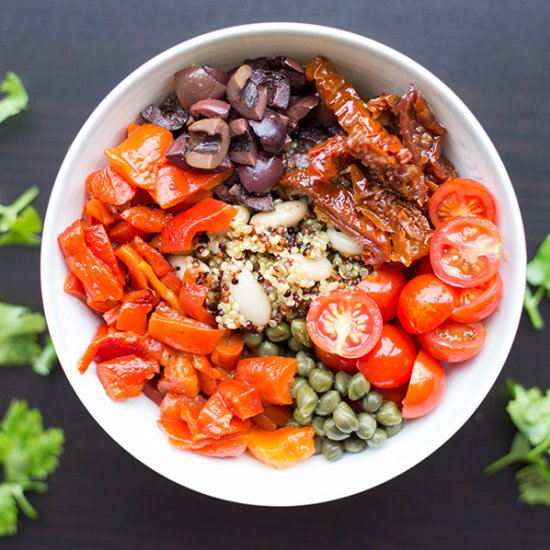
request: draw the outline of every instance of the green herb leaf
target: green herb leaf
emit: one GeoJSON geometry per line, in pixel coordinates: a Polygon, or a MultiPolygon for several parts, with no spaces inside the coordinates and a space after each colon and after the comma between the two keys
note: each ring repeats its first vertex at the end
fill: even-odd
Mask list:
{"type": "Polygon", "coordinates": [[[533,464],[525,467],[518,471],[515,477],[517,482],[520,495],[520,500],[530,505],[543,505],[550,506],[550,469],[546,466],[537,464],[533,464]]]}
{"type": "Polygon", "coordinates": [[[538,445],[550,436],[550,389],[544,394],[536,387],[527,390],[520,385],[510,381],[509,386],[512,391],[513,399],[507,404],[507,410],[513,422],[521,433],[525,435],[532,446],[538,445]]]}
{"type": "Polygon", "coordinates": [[[0,123],[6,119],[19,113],[27,108],[29,100],[29,98],[24,86],[19,78],[15,73],[10,71],[6,75],[5,79],[0,84],[0,92],[2,92],[6,95],[0,100],[0,123]]]}
{"type": "Polygon", "coordinates": [[[40,244],[40,233],[42,229],[42,223],[39,214],[30,204],[35,200],[39,193],[38,187],[31,187],[20,196],[15,202],[10,205],[0,205],[0,245],[21,245],[36,246],[40,244]]]}
{"type": "Polygon", "coordinates": [[[527,282],[533,286],[543,286],[548,290],[550,290],[550,234],[548,234],[541,244],[534,257],[527,265],[527,282]]]}
{"type": "Polygon", "coordinates": [[[509,453],[500,458],[485,468],[485,474],[490,475],[514,463],[520,462],[522,463],[529,462],[529,454],[532,448],[526,436],[519,432],[518,432],[513,439],[509,453]]]}
{"type": "Polygon", "coordinates": [[[0,486],[0,536],[14,534],[17,529],[17,513],[19,508],[29,517],[34,518],[37,514],[25,495],[25,491],[33,490],[43,492],[48,487],[41,481],[55,471],[59,463],[59,459],[63,451],[64,437],[63,430],[56,428],[44,429],[41,413],[37,409],[31,410],[25,401],[13,400],[0,425],[0,462],[3,466],[4,479],[0,486]]]}
{"type": "Polygon", "coordinates": [[[44,376],[49,375],[57,361],[57,355],[50,336],[48,335],[45,340],[45,345],[41,352],[32,361],[32,367],[35,373],[44,376]]]}

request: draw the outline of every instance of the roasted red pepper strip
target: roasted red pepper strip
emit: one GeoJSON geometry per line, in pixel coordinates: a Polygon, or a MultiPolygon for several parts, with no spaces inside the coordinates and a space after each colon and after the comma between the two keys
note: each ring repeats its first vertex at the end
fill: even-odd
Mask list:
{"type": "Polygon", "coordinates": [[[222,337],[224,331],[220,330],[214,329],[209,326],[179,314],[176,310],[161,302],[153,312],[150,317],[148,327],[149,334],[154,338],[170,346],[180,350],[195,354],[206,355],[210,353],[218,340],[222,337]]]}
{"type": "Polygon", "coordinates": [[[84,235],[86,243],[94,254],[107,265],[123,285],[125,284],[125,277],[121,270],[110,239],[103,225],[98,224],[96,225],[89,226],[84,229],[84,235]]]}
{"type": "MultiPolygon", "coordinates": [[[[148,288],[144,290],[137,290],[129,293],[125,296],[116,320],[116,329],[123,331],[129,331],[141,334],[145,334],[147,323],[147,315],[159,301],[148,288]]],[[[106,321],[109,325],[107,318],[106,321]]]]}
{"type": "Polygon", "coordinates": [[[155,187],[151,192],[151,195],[157,203],[164,209],[169,208],[184,201],[200,190],[208,190],[213,188],[227,179],[233,173],[234,167],[217,173],[200,172],[195,170],[187,170],[171,164],[167,164],[160,167],[155,187]]]}
{"type": "Polygon", "coordinates": [[[244,347],[244,342],[242,334],[237,332],[227,331],[217,343],[212,352],[210,358],[215,365],[227,371],[233,370],[236,366],[244,347]]]}
{"type": "Polygon", "coordinates": [[[63,285],[64,292],[84,301],[86,300],[86,295],[84,287],[81,281],[70,271],[68,271],[64,281],[64,287],[63,285]]]}
{"type": "Polygon", "coordinates": [[[112,400],[120,400],[139,396],[146,381],[159,372],[159,366],[157,362],[151,359],[146,359],[136,356],[125,356],[97,363],[96,367],[97,375],[107,394],[112,400]]]}
{"type": "Polygon", "coordinates": [[[128,136],[140,127],[141,125],[135,122],[130,122],[127,127],[127,136],[128,136]]]}
{"type": "Polygon", "coordinates": [[[154,190],[158,172],[161,165],[165,163],[165,152],[173,141],[173,136],[169,130],[150,124],[143,124],[129,135],[126,140],[116,147],[106,149],[105,154],[109,160],[111,167],[125,179],[137,187],[148,190],[154,190]]]}
{"type": "Polygon", "coordinates": [[[217,380],[214,378],[202,372],[198,371],[199,386],[201,393],[202,393],[208,396],[212,395],[216,391],[217,387],[217,380]]]}
{"type": "Polygon", "coordinates": [[[159,251],[147,243],[140,237],[135,237],[132,244],[133,248],[142,256],[144,260],[150,264],[158,278],[161,278],[168,273],[174,271],[174,268],[159,251]]]}
{"type": "Polygon", "coordinates": [[[162,210],[145,206],[134,206],[125,210],[120,214],[123,220],[141,231],[149,233],[160,233],[164,227],[167,214],[162,210]]]}
{"type": "Polygon", "coordinates": [[[88,224],[89,225],[99,222],[104,225],[108,226],[114,223],[115,219],[112,213],[102,201],[96,198],[91,198],[86,202],[84,209],[84,217],[88,224]]]}
{"type": "Polygon", "coordinates": [[[247,419],[263,412],[264,408],[262,404],[260,396],[258,392],[253,386],[242,380],[235,379],[233,380],[222,380],[218,385],[217,391],[221,396],[229,409],[234,415],[243,420],[247,419]]]}
{"type": "Polygon", "coordinates": [[[351,82],[323,57],[319,56],[306,65],[306,75],[308,79],[314,81],[320,97],[336,116],[341,126],[348,132],[356,129],[383,152],[393,155],[403,154],[403,145],[397,136],[389,133],[380,122],[374,119],[366,104],[358,95],[351,82]]]}
{"type": "Polygon", "coordinates": [[[111,239],[115,242],[119,244],[124,244],[132,241],[136,236],[144,237],[148,234],[141,231],[122,220],[120,220],[108,228],[108,232],[111,239]]]}
{"type": "Polygon", "coordinates": [[[212,378],[216,380],[222,380],[228,376],[227,372],[214,366],[210,360],[206,355],[202,355],[194,354],[192,358],[194,366],[197,371],[207,375],[212,378]]]}
{"type": "Polygon", "coordinates": [[[141,263],[142,259],[130,245],[122,245],[115,250],[115,254],[126,266],[131,279],[131,284],[134,289],[144,289],[148,288],[148,280],[144,273],[140,270],[139,265],[141,263]]]}
{"type": "Polygon", "coordinates": [[[192,248],[192,242],[197,233],[204,231],[219,232],[227,228],[237,212],[235,208],[223,202],[208,197],[188,210],[177,215],[167,222],[162,232],[162,252],[167,253],[181,251],[190,251],[192,248]]]}
{"type": "Polygon", "coordinates": [[[238,362],[236,370],[236,378],[247,382],[254,387],[258,391],[263,402],[278,405],[292,404],[291,388],[291,384],[297,368],[297,363],[296,359],[274,356],[270,357],[258,357],[242,359],[238,362]]]}
{"type": "Polygon", "coordinates": [[[215,327],[215,319],[205,306],[205,302],[211,283],[211,277],[210,273],[201,268],[199,262],[192,262],[183,274],[181,289],[179,295],[179,302],[184,312],[192,318],[215,327]]]}
{"type": "Polygon", "coordinates": [[[86,188],[90,197],[95,197],[106,203],[118,206],[122,205],[133,199],[136,189],[110,167],[108,167],[103,170],[92,172],[88,177],[86,181],[86,188]]]}
{"type": "Polygon", "coordinates": [[[168,362],[164,366],[163,374],[158,384],[158,388],[161,393],[165,393],[169,392],[190,397],[195,397],[199,391],[199,383],[197,373],[190,358],[184,354],[179,353],[172,356],[168,362]]]}
{"type": "Polygon", "coordinates": [[[94,254],[86,244],[83,225],[80,221],[76,221],[58,236],[58,241],[68,266],[74,274],[82,283],[90,299],[99,302],[111,300],[120,300],[124,293],[123,286],[109,267],[94,254]]]}

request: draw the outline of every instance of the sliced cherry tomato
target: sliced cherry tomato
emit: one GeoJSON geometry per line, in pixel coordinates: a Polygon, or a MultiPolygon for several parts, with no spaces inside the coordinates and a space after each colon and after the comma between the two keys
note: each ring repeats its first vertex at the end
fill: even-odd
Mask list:
{"type": "Polygon", "coordinates": [[[428,274],[415,277],[405,285],[399,298],[397,311],[399,322],[405,331],[415,334],[431,331],[450,316],[454,308],[456,298],[453,290],[434,275],[428,274]]]}
{"type": "Polygon", "coordinates": [[[449,319],[456,322],[467,323],[479,321],[483,320],[494,312],[500,303],[503,293],[503,284],[498,272],[493,278],[480,286],[466,289],[460,289],[458,296],[457,305],[453,311],[449,319]]]}
{"type": "Polygon", "coordinates": [[[400,270],[393,270],[386,267],[381,267],[363,279],[356,287],[367,293],[367,295],[375,301],[379,308],[384,322],[388,322],[395,318],[397,311],[397,305],[399,296],[406,283],[406,279],[400,270]]]}
{"type": "Polygon", "coordinates": [[[408,419],[420,417],[428,413],[436,407],[443,395],[446,383],[446,379],[445,372],[440,363],[423,350],[421,350],[418,355],[415,361],[410,382],[404,399],[402,412],[404,418],[408,419]]]}
{"type": "Polygon", "coordinates": [[[314,346],[316,357],[326,365],[332,368],[337,370],[341,370],[345,371],[349,373],[357,373],[357,358],[345,358],[336,354],[331,353],[324,351],[320,348],[316,346],[314,346]]]}
{"type": "Polygon", "coordinates": [[[245,436],[250,454],[262,462],[276,468],[286,468],[292,466],[298,462],[310,458],[315,452],[314,437],[315,433],[311,426],[302,427],[301,428],[288,426],[271,431],[254,428],[245,436]]]}
{"type": "Polygon", "coordinates": [[[433,274],[433,271],[429,255],[422,257],[422,259],[416,264],[414,272],[416,274],[414,275],[433,274]]]}
{"type": "Polygon", "coordinates": [[[409,381],[416,356],[416,349],[411,339],[404,331],[397,327],[389,324],[384,324],[380,338],[373,348],[368,354],[357,361],[357,367],[364,375],[370,383],[381,388],[395,388],[401,386],[409,381]]]}
{"type": "Polygon", "coordinates": [[[482,322],[470,323],[459,323],[452,321],[446,321],[431,332],[420,335],[420,340],[423,347],[437,359],[447,362],[457,362],[469,360],[477,354],[481,349],[484,343],[486,335],[486,330],[482,322]]]}
{"type": "Polygon", "coordinates": [[[460,216],[469,215],[480,216],[492,222],[495,222],[496,212],[495,201],[490,191],[483,185],[476,180],[465,178],[457,178],[449,180],[438,187],[432,196],[429,202],[429,214],[431,222],[436,227],[448,219],[460,216]]]}
{"type": "Polygon", "coordinates": [[[476,216],[463,216],[449,219],[437,227],[432,237],[430,245],[430,256],[432,267],[436,275],[447,284],[463,288],[468,288],[480,285],[492,278],[498,270],[501,254],[501,239],[498,229],[492,222],[476,216]]]}
{"type": "Polygon", "coordinates": [[[346,290],[337,289],[324,292],[314,299],[307,314],[307,329],[312,342],[323,351],[349,359],[361,357],[371,350],[380,337],[383,322],[379,307],[374,300],[363,291],[358,289],[346,290]]]}

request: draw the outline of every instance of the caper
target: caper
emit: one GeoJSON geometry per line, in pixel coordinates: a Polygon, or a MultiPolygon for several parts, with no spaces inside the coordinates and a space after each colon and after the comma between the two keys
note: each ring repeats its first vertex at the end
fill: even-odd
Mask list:
{"type": "Polygon", "coordinates": [[[351,433],[359,428],[359,422],[357,417],[355,413],[348,403],[341,401],[337,406],[334,411],[333,415],[333,419],[336,425],[339,430],[345,433],[351,433]]]}
{"type": "Polygon", "coordinates": [[[374,434],[377,428],[377,424],[375,418],[372,414],[366,413],[359,413],[357,416],[359,425],[356,431],[356,435],[363,440],[367,440],[371,438],[374,434]]]}
{"type": "Polygon", "coordinates": [[[372,448],[378,448],[382,446],[386,442],[387,438],[387,434],[384,430],[380,428],[376,428],[375,432],[371,438],[367,440],[367,445],[372,448]]]}
{"type": "Polygon", "coordinates": [[[297,370],[298,374],[305,377],[309,376],[310,372],[315,368],[315,362],[313,358],[308,355],[305,351],[301,350],[296,354],[297,364],[297,370]]]}
{"type": "Polygon", "coordinates": [[[312,415],[307,416],[302,414],[299,409],[294,409],[293,414],[293,419],[301,426],[305,426],[311,424],[312,419],[312,415]]]}
{"type": "Polygon", "coordinates": [[[312,415],[314,411],[317,406],[319,400],[316,392],[306,383],[302,383],[298,389],[296,395],[296,403],[301,415],[304,417],[308,417],[312,415]]]}
{"type": "Polygon", "coordinates": [[[362,373],[357,373],[353,375],[349,382],[348,389],[348,395],[350,399],[354,401],[362,398],[369,392],[370,388],[370,384],[362,373]]]}
{"type": "Polygon", "coordinates": [[[290,326],[285,321],[281,321],[279,324],[274,327],[268,327],[265,331],[266,336],[273,342],[277,343],[286,341],[290,338],[291,334],[290,330],[290,326]]]}
{"type": "Polygon", "coordinates": [[[244,342],[250,350],[255,350],[261,343],[263,339],[262,334],[256,332],[248,331],[244,331],[243,338],[244,342]]]}
{"type": "Polygon", "coordinates": [[[315,411],[317,415],[323,416],[327,416],[333,413],[337,405],[341,402],[341,398],[337,391],[334,390],[330,390],[325,393],[319,398],[319,402],[315,411]]]}
{"type": "Polygon", "coordinates": [[[325,439],[322,444],[322,454],[328,461],[333,462],[338,460],[342,457],[344,453],[344,449],[342,444],[335,441],[325,439]]]}
{"type": "Polygon", "coordinates": [[[294,399],[296,398],[297,392],[301,384],[307,383],[306,379],[299,376],[295,376],[292,383],[291,388],[291,394],[294,399]]]}
{"type": "Polygon", "coordinates": [[[366,442],[361,439],[355,435],[351,435],[348,439],[344,440],[343,444],[345,452],[353,453],[357,453],[361,452],[366,449],[367,445],[366,442]]]}
{"type": "Polygon", "coordinates": [[[310,373],[308,379],[311,386],[316,392],[321,393],[325,392],[331,389],[332,384],[333,380],[333,375],[331,371],[318,368],[314,368],[310,373]]]}
{"type": "Polygon", "coordinates": [[[383,398],[381,394],[375,391],[370,391],[366,396],[362,398],[360,403],[362,408],[366,412],[371,413],[375,413],[379,409],[383,402],[383,398]]]}
{"type": "Polygon", "coordinates": [[[317,435],[321,437],[326,435],[325,431],[324,430],[324,423],[326,419],[322,417],[318,416],[314,416],[311,424],[313,428],[317,435]]]}
{"type": "Polygon", "coordinates": [[[391,426],[396,425],[402,422],[402,416],[397,406],[394,402],[390,401],[385,401],[381,406],[376,415],[376,421],[383,426],[391,426]]]}
{"type": "Polygon", "coordinates": [[[294,337],[292,337],[288,340],[287,344],[291,351],[297,352],[306,348],[300,344],[294,337]]]}
{"type": "Polygon", "coordinates": [[[263,340],[257,349],[256,352],[258,356],[278,356],[280,352],[279,346],[275,343],[268,340],[263,340]]]}
{"type": "Polygon", "coordinates": [[[351,379],[351,376],[347,373],[343,371],[338,371],[335,376],[334,381],[334,389],[337,390],[340,395],[346,396],[348,391],[348,386],[351,379]]]}
{"type": "Polygon", "coordinates": [[[342,431],[337,427],[335,422],[332,417],[325,420],[324,425],[323,426],[327,437],[334,441],[338,441],[348,438],[349,434],[342,431]]]}
{"type": "Polygon", "coordinates": [[[307,348],[312,348],[312,343],[308,333],[307,328],[306,321],[303,319],[294,319],[291,323],[290,329],[293,337],[298,343],[307,348]]]}
{"type": "Polygon", "coordinates": [[[287,420],[286,426],[301,428],[302,426],[291,417],[288,421],[287,420]]]}
{"type": "Polygon", "coordinates": [[[402,428],[403,426],[403,422],[398,423],[400,424],[394,424],[396,425],[384,427],[384,429],[388,437],[388,438],[393,436],[399,432],[402,428]]]}
{"type": "Polygon", "coordinates": [[[315,454],[320,454],[322,451],[323,438],[316,436],[315,435],[314,440],[315,454]]]}
{"type": "Polygon", "coordinates": [[[328,370],[330,371],[329,367],[322,362],[323,361],[318,361],[316,367],[322,370],[328,370]]]}

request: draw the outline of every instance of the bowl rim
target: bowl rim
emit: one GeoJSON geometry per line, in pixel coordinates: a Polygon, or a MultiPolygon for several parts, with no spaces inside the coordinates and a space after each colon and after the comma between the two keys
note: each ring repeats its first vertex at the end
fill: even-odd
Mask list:
{"type": "MultiPolygon", "coordinates": [[[[347,31],[327,26],[290,22],[263,22],[222,28],[186,40],[161,52],[135,69],[107,94],[89,116],[72,142],[62,162],[51,193],[45,217],[41,249],[40,270],[41,287],[45,314],[52,340],[59,343],[64,342],[61,328],[55,321],[55,294],[49,292],[53,284],[48,267],[48,255],[57,245],[54,218],[54,206],[62,201],[63,183],[69,176],[69,169],[88,133],[101,124],[104,114],[121,98],[125,91],[156,66],[188,50],[206,45],[213,41],[256,34],[282,34],[328,38],[337,42],[369,50],[401,70],[417,74],[445,94],[445,101],[468,123],[490,155],[490,161],[498,176],[499,185],[505,194],[513,217],[506,222],[516,229],[515,238],[520,265],[515,267],[515,280],[525,280],[526,251],[524,231],[519,205],[511,182],[498,152],[480,123],[458,96],[442,81],[427,69],[404,54],[375,40],[347,31]]],[[[407,464],[389,468],[378,477],[376,482],[364,486],[359,483],[351,492],[347,485],[334,487],[311,498],[299,496],[290,503],[267,503],[262,499],[250,494],[244,498],[240,495],[203,490],[199,479],[186,483],[185,487],[213,497],[238,503],[268,506],[293,506],[314,504],[351,496],[382,484],[400,475],[421,462],[440,447],[458,431],[472,415],[487,395],[503,368],[516,334],[522,311],[522,300],[518,297],[510,310],[506,334],[502,334],[502,343],[494,360],[501,365],[491,376],[485,378],[477,392],[478,399],[469,402],[463,415],[454,419],[446,432],[436,434],[431,445],[416,454],[414,460],[407,464]]],[[[124,450],[154,471],[179,484],[184,485],[169,472],[161,471],[150,458],[136,455],[121,443],[106,423],[101,422],[96,411],[87,405],[80,390],[71,380],[68,369],[76,369],[64,356],[63,346],[59,345],[58,353],[59,359],[66,376],[79,399],[94,419],[124,450]]]]}

